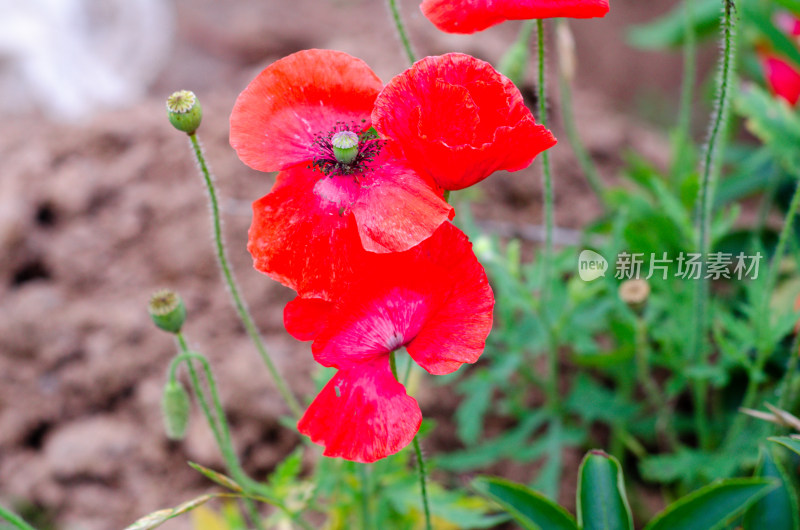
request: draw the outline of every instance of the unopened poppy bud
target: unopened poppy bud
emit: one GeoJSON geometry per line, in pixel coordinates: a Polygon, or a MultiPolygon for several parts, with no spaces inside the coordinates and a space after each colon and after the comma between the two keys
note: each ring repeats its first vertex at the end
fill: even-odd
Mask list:
{"type": "Polygon", "coordinates": [[[650,287],[648,281],[641,279],[631,279],[623,282],[619,287],[619,296],[627,305],[633,309],[639,309],[644,305],[648,298],[650,293],[650,287]]]}
{"type": "Polygon", "coordinates": [[[186,310],[182,300],[178,294],[173,291],[166,289],[158,291],[152,295],[148,304],[148,311],[155,325],[164,330],[171,333],[178,333],[181,329],[186,317],[186,310]]]}
{"type": "Polygon", "coordinates": [[[359,139],[357,134],[351,131],[340,131],[333,135],[331,142],[333,152],[337,161],[344,164],[349,164],[353,162],[358,154],[358,147],[359,139]]]}
{"type": "Polygon", "coordinates": [[[180,440],[184,438],[187,430],[189,420],[190,408],[190,400],[188,394],[182,384],[176,380],[171,380],[166,384],[162,398],[162,411],[164,422],[165,431],[168,438],[172,440],[180,440]]]}
{"type": "Polygon", "coordinates": [[[577,67],[577,63],[574,38],[572,33],[566,21],[562,20],[557,24],[556,35],[556,43],[558,54],[559,67],[565,80],[570,83],[574,80],[577,67]]]}
{"type": "Polygon", "coordinates": [[[175,92],[167,98],[166,106],[169,120],[176,129],[191,135],[199,128],[202,118],[202,108],[196,96],[193,92],[185,90],[175,92]]]}

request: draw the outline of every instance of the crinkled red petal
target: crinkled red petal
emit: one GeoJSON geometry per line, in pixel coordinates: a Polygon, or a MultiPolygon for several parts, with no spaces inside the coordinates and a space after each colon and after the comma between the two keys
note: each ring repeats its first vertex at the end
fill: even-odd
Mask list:
{"type": "Polygon", "coordinates": [[[425,58],[390,81],[378,97],[372,117],[374,125],[383,137],[393,140],[393,144],[418,172],[427,172],[441,188],[449,190],[463,189],[476,183],[498,170],[514,171],[527,167],[540,152],[555,145],[556,140],[547,128],[536,124],[519,91],[512,82],[500,74],[489,64],[464,54],[451,53],[443,56],[425,58]]]}
{"type": "Polygon", "coordinates": [[[420,7],[424,15],[439,29],[445,32],[468,34],[483,30],[508,20],[517,20],[540,19],[559,17],[570,18],[592,18],[605,16],[609,10],[609,0],[424,0],[420,7]]]}
{"type": "Polygon", "coordinates": [[[376,96],[382,87],[381,81],[363,61],[340,51],[311,49],[295,53],[273,63],[260,73],[238,97],[230,118],[230,143],[244,163],[257,170],[266,171],[283,170],[314,157],[314,139],[316,134],[327,133],[339,122],[356,123],[364,130],[370,128],[370,116],[376,96]]]}
{"type": "Polygon", "coordinates": [[[352,461],[370,463],[398,452],[412,441],[419,429],[422,418],[421,412],[416,400],[406,394],[405,388],[395,379],[391,372],[388,354],[371,361],[337,373],[316,397],[298,423],[298,431],[310,437],[312,441],[325,447],[324,456],[339,457],[352,461]]]}
{"type": "Polygon", "coordinates": [[[249,232],[248,249],[253,257],[255,268],[294,290],[301,296],[311,298],[329,298],[335,285],[346,278],[351,278],[351,267],[369,254],[363,248],[353,214],[346,211],[346,206],[351,199],[344,197],[321,196],[314,191],[321,175],[303,167],[297,167],[280,173],[271,192],[253,203],[253,219],[249,232]]]}
{"type": "Polygon", "coordinates": [[[407,252],[381,255],[373,254],[353,270],[354,279],[342,283],[347,286],[332,299],[336,305],[330,313],[324,330],[317,336],[312,348],[316,360],[326,366],[349,368],[388,353],[406,345],[410,355],[425,369],[434,374],[450,373],[462,364],[475,362],[483,351],[486,339],[491,329],[494,298],[484,270],[477,260],[466,236],[450,223],[445,223],[432,237],[407,252]]]}
{"type": "Polygon", "coordinates": [[[778,96],[786,100],[789,104],[794,105],[800,100],[800,71],[791,64],[784,60],[776,56],[767,56],[762,59],[766,77],[769,85],[773,92],[778,96]]]}
{"type": "Polygon", "coordinates": [[[296,297],[285,306],[284,311],[284,324],[289,334],[298,340],[303,341],[313,340],[325,327],[327,323],[328,317],[333,307],[332,302],[318,298],[306,298],[296,297]]]}
{"type": "Polygon", "coordinates": [[[431,236],[435,230],[451,217],[454,210],[442,197],[431,180],[421,176],[409,167],[403,160],[395,158],[386,151],[374,163],[375,169],[366,175],[364,183],[352,208],[364,248],[370,252],[383,253],[405,251],[431,236]]]}

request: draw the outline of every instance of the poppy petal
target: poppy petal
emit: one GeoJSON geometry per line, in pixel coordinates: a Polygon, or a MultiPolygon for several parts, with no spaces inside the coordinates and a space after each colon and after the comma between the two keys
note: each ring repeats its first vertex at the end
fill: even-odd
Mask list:
{"type": "Polygon", "coordinates": [[[791,105],[795,105],[800,99],[800,71],[786,61],[776,56],[765,56],[762,60],[766,78],[770,87],[775,94],[785,100],[791,105]]]}
{"type": "Polygon", "coordinates": [[[422,417],[418,403],[406,393],[405,388],[392,376],[388,355],[370,361],[347,370],[340,370],[328,383],[314,400],[298,423],[298,431],[310,437],[312,441],[325,447],[324,456],[339,457],[358,462],[369,463],[398,452],[412,441],[419,429],[422,417]]]}
{"type": "Polygon", "coordinates": [[[329,132],[338,122],[357,123],[361,131],[370,128],[370,114],[376,97],[382,86],[381,81],[363,61],[340,51],[311,49],[295,53],[273,63],[260,73],[238,97],[230,118],[230,143],[244,163],[256,170],[265,171],[283,170],[314,158],[315,135],[329,132]]]}
{"type": "Polygon", "coordinates": [[[381,253],[405,251],[426,239],[452,215],[454,209],[434,190],[435,184],[416,173],[402,161],[387,155],[377,160],[377,168],[369,175],[370,181],[361,187],[359,196],[352,209],[357,223],[362,243],[367,251],[381,253]]]}
{"type": "Polygon", "coordinates": [[[572,18],[592,18],[605,16],[609,10],[609,0],[424,0],[420,7],[424,15],[440,30],[449,33],[474,33],[508,20],[517,20],[540,19],[559,17],[572,18]]]}
{"type": "Polygon", "coordinates": [[[331,179],[321,179],[318,173],[301,166],[279,173],[275,185],[270,193],[253,203],[253,219],[249,230],[248,249],[253,257],[255,268],[294,290],[302,297],[329,299],[334,285],[342,279],[351,277],[351,267],[367,256],[358,234],[355,219],[345,206],[353,200],[353,191],[344,187],[336,188],[331,185],[331,179]],[[319,182],[329,186],[318,186],[319,182]]]}
{"type": "Polygon", "coordinates": [[[441,56],[424,58],[389,82],[376,100],[372,121],[381,135],[391,140],[415,170],[429,174],[442,189],[457,190],[471,186],[498,170],[514,171],[527,167],[540,152],[555,145],[556,140],[547,128],[536,124],[519,91],[513,83],[487,63],[464,54],[451,53],[441,56]]]}
{"type": "Polygon", "coordinates": [[[296,297],[285,306],[284,311],[284,324],[289,334],[298,340],[303,341],[313,340],[326,326],[329,314],[333,307],[332,302],[317,298],[307,298],[296,297]]]}

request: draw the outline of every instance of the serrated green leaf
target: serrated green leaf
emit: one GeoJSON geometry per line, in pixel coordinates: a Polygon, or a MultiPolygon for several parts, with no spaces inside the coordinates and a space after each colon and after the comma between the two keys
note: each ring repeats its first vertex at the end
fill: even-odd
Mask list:
{"type": "Polygon", "coordinates": [[[577,494],[577,504],[578,522],[582,530],[633,530],[633,521],[631,511],[627,499],[621,467],[617,460],[601,451],[591,451],[585,457],[580,467],[577,494]]]}
{"type": "Polygon", "coordinates": [[[800,438],[796,437],[787,437],[774,437],[768,438],[768,440],[779,444],[783,446],[800,455],[800,438]]]}
{"type": "Polygon", "coordinates": [[[528,530],[577,530],[578,526],[570,514],[565,510],[542,495],[524,486],[504,479],[488,477],[479,477],[472,482],[472,486],[480,493],[496,502],[524,528],[528,530]]]}
{"type": "Polygon", "coordinates": [[[466,397],[456,411],[457,431],[460,439],[467,445],[474,445],[483,431],[483,420],[486,412],[492,402],[492,394],[494,390],[494,384],[489,378],[489,374],[485,372],[479,372],[460,386],[467,389],[466,397]]]}
{"type": "Polygon", "coordinates": [[[269,477],[268,482],[270,487],[277,488],[282,487],[290,483],[296,479],[302,470],[302,460],[304,448],[300,446],[275,467],[274,471],[269,477]]]}
{"type": "Polygon", "coordinates": [[[800,118],[795,112],[783,99],[773,97],[760,87],[751,86],[741,91],[735,102],[736,111],[746,118],[746,126],[752,133],[758,137],[787,170],[795,174],[800,173],[800,152],[797,148],[800,143],[800,118]]]}
{"type": "Polygon", "coordinates": [[[199,464],[189,461],[188,464],[194,469],[202,474],[206,477],[219,485],[235,492],[240,493],[244,491],[242,487],[232,479],[218,472],[214,471],[199,464]]]}
{"type": "Polygon", "coordinates": [[[744,530],[800,530],[800,521],[797,496],[793,486],[784,469],[774,458],[770,450],[761,447],[761,458],[756,472],[757,476],[774,479],[780,482],[780,486],[762,498],[748,509],[744,516],[743,521],[744,530]]]}
{"type": "Polygon", "coordinates": [[[722,530],[731,519],[739,516],[758,500],[778,486],[773,480],[758,478],[719,480],[676,501],[659,514],[643,530],[722,530]]]}

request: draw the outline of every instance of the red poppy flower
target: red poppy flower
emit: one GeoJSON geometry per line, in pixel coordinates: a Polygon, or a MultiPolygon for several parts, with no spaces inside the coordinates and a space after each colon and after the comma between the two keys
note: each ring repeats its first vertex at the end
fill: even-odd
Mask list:
{"type": "Polygon", "coordinates": [[[430,373],[438,375],[454,372],[462,363],[474,363],[482,352],[491,327],[494,299],[484,271],[478,262],[465,235],[449,223],[444,223],[432,237],[407,252],[391,254],[371,254],[329,300],[297,298],[287,305],[284,315],[287,331],[300,340],[314,340],[312,349],[316,361],[339,370],[312,403],[298,424],[299,431],[325,447],[324,455],[362,462],[371,462],[397,452],[411,442],[418,430],[422,417],[418,404],[391,373],[390,353],[404,346],[413,360],[430,373]]]}
{"type": "Polygon", "coordinates": [[[791,105],[795,105],[800,99],[800,71],[793,65],[778,56],[769,55],[762,56],[762,63],[767,81],[774,94],[786,100],[791,105]]]}
{"type": "Polygon", "coordinates": [[[372,117],[375,127],[383,137],[394,141],[389,143],[402,154],[417,171],[426,172],[445,190],[457,190],[473,185],[498,170],[516,171],[527,167],[540,152],[555,145],[556,141],[551,132],[544,127],[536,124],[519,91],[510,80],[498,72],[488,63],[464,54],[451,53],[441,56],[424,58],[390,81],[378,97],[372,117]]]}
{"type": "Polygon", "coordinates": [[[308,50],[293,54],[270,65],[239,95],[231,115],[230,143],[244,163],[260,171],[281,171],[271,192],[253,204],[254,214],[248,245],[256,268],[306,296],[326,296],[341,267],[365,250],[373,252],[394,252],[407,250],[431,235],[453,213],[429,178],[415,173],[405,161],[383,149],[384,142],[369,132],[374,101],[383,84],[363,61],[341,52],[325,50],[308,50]]]}
{"type": "Polygon", "coordinates": [[[540,19],[560,17],[571,18],[593,18],[605,16],[609,10],[609,0],[424,0],[420,6],[423,13],[438,29],[448,33],[460,33],[465,34],[477,32],[508,20],[517,20],[540,19]]]}

